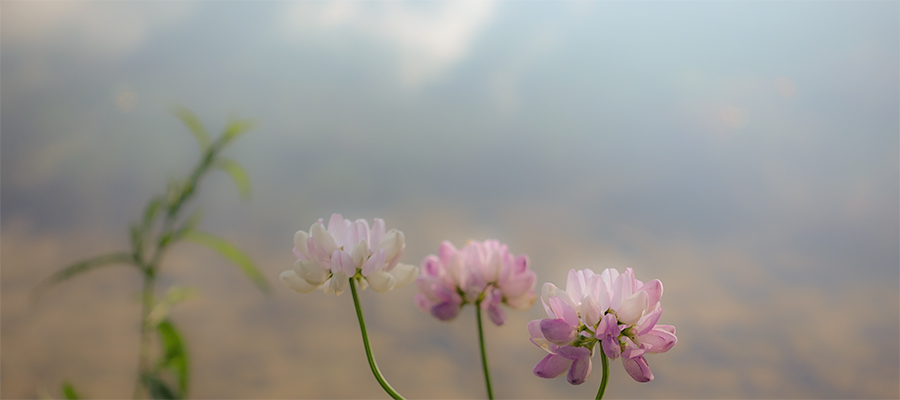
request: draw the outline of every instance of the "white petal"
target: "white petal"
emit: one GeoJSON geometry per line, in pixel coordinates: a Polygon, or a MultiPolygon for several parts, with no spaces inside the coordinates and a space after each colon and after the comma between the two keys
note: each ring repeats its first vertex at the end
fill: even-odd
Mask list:
{"type": "Polygon", "coordinates": [[[395,278],[396,282],[395,287],[401,287],[406,285],[412,282],[416,279],[419,274],[418,267],[413,265],[400,263],[395,266],[389,273],[395,278]]]}
{"type": "Polygon", "coordinates": [[[392,290],[396,283],[396,279],[390,274],[386,272],[380,271],[371,273],[366,279],[375,292],[381,293],[392,290]]]}
{"type": "Polygon", "coordinates": [[[314,240],[320,244],[323,248],[326,254],[332,254],[334,250],[339,249],[335,241],[331,234],[327,231],[323,225],[319,223],[315,223],[311,229],[311,234],[314,240]]]}
{"type": "Polygon", "coordinates": [[[346,289],[350,278],[343,273],[339,273],[334,275],[330,281],[329,288],[335,295],[339,295],[343,293],[346,289]]]}
{"type": "Polygon", "coordinates": [[[291,289],[301,293],[309,293],[316,290],[319,286],[312,285],[303,279],[298,276],[295,272],[296,271],[288,270],[280,273],[280,279],[285,286],[291,289]]]}
{"type": "Polygon", "coordinates": [[[396,257],[404,247],[405,243],[405,239],[403,233],[395,229],[392,229],[386,234],[384,238],[379,244],[379,248],[384,249],[386,252],[385,258],[388,262],[396,257]]]}
{"type": "Polygon", "coordinates": [[[307,232],[303,231],[297,231],[294,236],[294,245],[300,252],[302,254],[308,258],[311,258],[309,252],[307,245],[307,240],[308,236],[307,232]]]}
{"type": "Polygon", "coordinates": [[[353,250],[352,255],[352,260],[354,264],[357,268],[362,268],[363,264],[369,255],[369,248],[367,240],[363,239],[357,243],[353,250]]]}
{"type": "Polygon", "coordinates": [[[646,309],[648,308],[649,298],[645,291],[638,291],[624,300],[621,305],[616,311],[616,315],[621,323],[629,325],[635,324],[641,317],[646,309]]]}
{"type": "Polygon", "coordinates": [[[294,264],[294,270],[299,277],[315,285],[320,285],[326,281],[329,274],[329,270],[321,266],[318,262],[310,260],[297,260],[294,264]]]}

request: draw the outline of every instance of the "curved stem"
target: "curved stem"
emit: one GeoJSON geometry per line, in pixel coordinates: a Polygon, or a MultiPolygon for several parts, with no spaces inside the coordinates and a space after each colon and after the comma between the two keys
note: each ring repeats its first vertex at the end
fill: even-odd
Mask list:
{"type": "Polygon", "coordinates": [[[357,292],[355,279],[351,277],[349,282],[354,303],[361,331],[367,358],[372,371],[376,379],[385,391],[394,399],[404,399],[401,395],[396,392],[383,377],[375,361],[371,351],[364,319],[360,305],[357,292]]]}
{"type": "Polygon", "coordinates": [[[607,357],[601,348],[600,350],[602,367],[602,378],[601,383],[595,400],[600,400],[603,396],[608,382],[609,372],[609,363],[607,357]]]}
{"type": "Polygon", "coordinates": [[[481,357],[488,399],[494,399],[492,391],[491,381],[486,353],[482,322],[480,302],[475,305],[476,310],[476,314],[481,357]]]}

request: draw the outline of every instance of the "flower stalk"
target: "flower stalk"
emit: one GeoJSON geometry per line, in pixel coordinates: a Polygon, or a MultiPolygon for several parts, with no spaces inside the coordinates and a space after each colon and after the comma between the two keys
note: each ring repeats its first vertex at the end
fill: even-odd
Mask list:
{"type": "Polygon", "coordinates": [[[608,381],[609,373],[609,365],[608,358],[601,348],[600,355],[601,355],[602,373],[602,378],[601,383],[595,400],[600,400],[603,398],[608,381]]]}
{"type": "Polygon", "coordinates": [[[404,399],[400,394],[395,391],[385,379],[381,373],[378,367],[371,350],[368,338],[367,331],[359,300],[355,281],[357,276],[349,278],[349,283],[361,331],[363,343],[365,348],[367,359],[374,376],[385,391],[394,399],[404,399]]]}
{"type": "Polygon", "coordinates": [[[476,305],[476,314],[481,357],[484,376],[487,394],[489,399],[493,400],[494,398],[492,390],[491,382],[487,358],[483,330],[480,301],[476,305]]]}

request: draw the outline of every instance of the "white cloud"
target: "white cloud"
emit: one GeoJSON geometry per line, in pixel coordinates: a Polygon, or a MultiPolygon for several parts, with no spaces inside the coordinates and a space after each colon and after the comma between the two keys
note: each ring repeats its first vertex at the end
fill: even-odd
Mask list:
{"type": "Polygon", "coordinates": [[[445,72],[465,59],[478,33],[490,22],[495,3],[479,1],[427,2],[423,3],[389,2],[368,3],[364,2],[338,1],[324,3],[300,2],[288,4],[281,24],[288,34],[295,37],[303,35],[311,31],[330,32],[344,31],[374,39],[400,50],[400,58],[397,65],[399,81],[409,88],[415,88],[438,79],[445,72]]]}
{"type": "Polygon", "coordinates": [[[191,2],[134,3],[130,2],[90,2],[68,1],[66,2],[8,2],[3,4],[2,10],[4,14],[2,31],[4,45],[36,47],[41,47],[67,40],[74,40],[76,46],[95,54],[121,53],[132,49],[142,44],[152,29],[184,18],[193,7],[191,2]]]}

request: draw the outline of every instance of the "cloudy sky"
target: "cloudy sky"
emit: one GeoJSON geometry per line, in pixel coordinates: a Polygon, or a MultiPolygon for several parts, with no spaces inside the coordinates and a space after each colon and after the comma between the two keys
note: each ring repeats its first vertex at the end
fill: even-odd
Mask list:
{"type": "MultiPolygon", "coordinates": [[[[199,398],[385,398],[368,371],[349,295],[297,294],[279,286],[276,276],[292,264],[292,234],[337,211],[350,219],[380,217],[407,234],[404,262],[417,264],[445,239],[457,243],[495,238],[530,256],[539,281],[563,285],[569,268],[633,267],[641,280],[660,279],[665,286],[663,322],[678,327],[679,343],[669,353],[647,357],[657,380],[638,385],[613,361],[609,396],[631,398],[897,398],[900,390],[900,4],[888,1],[758,2],[5,2],[0,5],[0,237],[2,241],[0,398],[59,397],[59,384],[67,379],[89,397],[122,398],[131,394],[137,360],[140,278],[127,268],[96,271],[66,283],[32,304],[27,295],[41,279],[69,262],[128,247],[127,228],[151,197],[165,191],[166,180],[187,174],[198,154],[197,144],[171,111],[178,104],[192,109],[211,132],[219,131],[229,118],[253,118],[257,126],[226,152],[248,171],[255,193],[244,203],[226,175],[209,176],[196,206],[204,210],[203,228],[235,242],[257,262],[276,289],[264,297],[230,263],[203,249],[181,244],[163,264],[161,284],[191,286],[199,293],[173,312],[189,343],[194,368],[191,396],[199,398]]],[[[385,294],[363,293],[374,350],[387,378],[404,395],[416,398],[475,398],[483,396],[473,309],[466,309],[455,322],[442,323],[414,308],[411,285],[385,294]]],[[[582,387],[536,377],[530,371],[544,352],[530,343],[523,324],[544,314],[536,307],[486,331],[497,396],[507,398],[582,398],[596,393],[600,367],[582,387]]]]}

